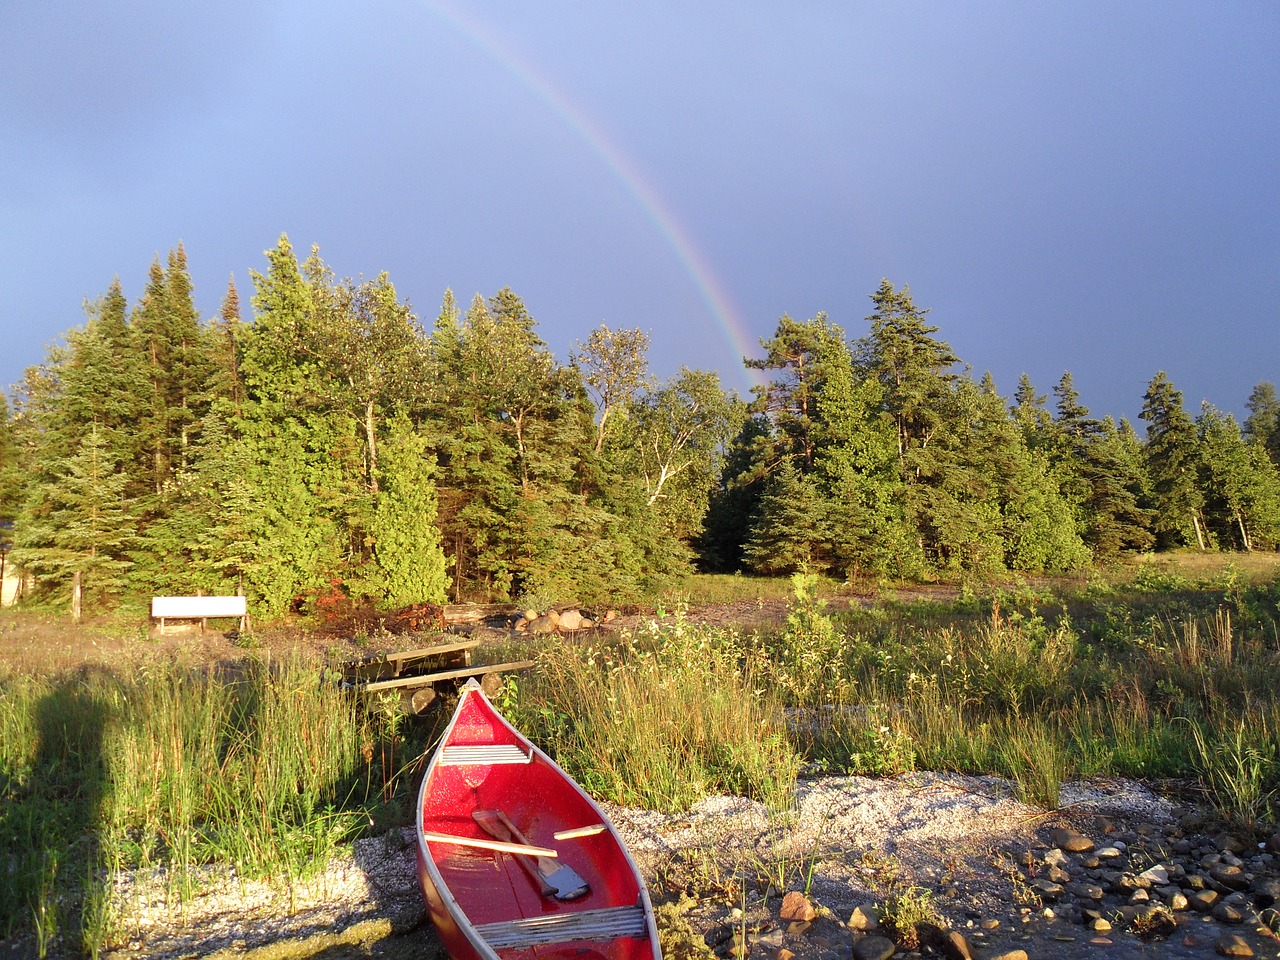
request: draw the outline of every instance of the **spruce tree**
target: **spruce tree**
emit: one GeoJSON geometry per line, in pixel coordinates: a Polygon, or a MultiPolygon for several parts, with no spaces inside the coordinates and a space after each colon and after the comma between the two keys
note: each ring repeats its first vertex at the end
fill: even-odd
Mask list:
{"type": "Polygon", "coordinates": [[[1201,463],[1200,446],[1194,423],[1184,410],[1181,392],[1177,390],[1164,372],[1160,370],[1151,381],[1145,394],[1141,417],[1147,424],[1145,458],[1157,515],[1153,530],[1162,546],[1175,546],[1192,542],[1202,550],[1208,547],[1202,516],[1204,498],[1199,482],[1201,463]]]}

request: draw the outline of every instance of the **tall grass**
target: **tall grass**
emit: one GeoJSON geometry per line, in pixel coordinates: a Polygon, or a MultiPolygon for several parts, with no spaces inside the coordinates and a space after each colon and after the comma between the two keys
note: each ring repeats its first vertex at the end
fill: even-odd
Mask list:
{"type": "Polygon", "coordinates": [[[755,798],[777,809],[790,804],[800,759],[788,740],[780,698],[765,688],[740,637],[731,631],[696,627],[680,619],[670,627],[649,627],[608,648],[557,646],[544,652],[531,700],[539,705],[525,710],[525,725],[552,747],[565,770],[595,795],[620,803],[667,811],[679,810],[710,794],[727,792],[755,798]]]}
{"type": "Polygon", "coordinates": [[[270,877],[292,894],[297,882],[323,866],[341,842],[355,834],[376,810],[389,784],[373,758],[385,747],[386,728],[319,667],[290,658],[248,662],[233,677],[152,664],[124,678],[101,672],[61,680],[10,676],[0,680],[0,847],[12,852],[0,861],[0,935],[32,930],[42,954],[55,935],[75,940],[92,956],[118,939],[122,917],[110,894],[110,882],[123,869],[161,867],[171,901],[181,904],[196,893],[204,864],[229,864],[241,878],[270,877]]]}

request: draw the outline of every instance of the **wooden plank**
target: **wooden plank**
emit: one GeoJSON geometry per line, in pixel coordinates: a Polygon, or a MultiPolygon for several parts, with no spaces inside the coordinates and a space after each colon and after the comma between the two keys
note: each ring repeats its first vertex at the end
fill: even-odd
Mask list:
{"type": "Polygon", "coordinates": [[[490,665],[477,665],[408,676],[382,681],[375,681],[357,684],[357,689],[368,692],[416,686],[446,680],[475,676],[480,676],[490,673],[520,669],[525,669],[534,665],[534,661],[527,660],[490,665]]]}
{"type": "Polygon", "coordinates": [[[247,611],[247,604],[245,596],[191,596],[187,597],[152,597],[151,616],[155,618],[184,619],[198,619],[210,617],[244,617],[247,611]]]}
{"type": "Polygon", "coordinates": [[[526,844],[487,838],[473,838],[433,832],[424,830],[421,835],[429,842],[451,843],[459,845],[515,854],[555,858],[559,855],[555,849],[526,844]]]}
{"type": "Polygon", "coordinates": [[[470,639],[457,642],[426,647],[407,651],[387,653],[377,658],[365,661],[365,663],[388,662],[386,663],[399,662],[418,658],[425,659],[450,653],[470,650],[480,645],[482,641],[478,639],[470,639]]]}

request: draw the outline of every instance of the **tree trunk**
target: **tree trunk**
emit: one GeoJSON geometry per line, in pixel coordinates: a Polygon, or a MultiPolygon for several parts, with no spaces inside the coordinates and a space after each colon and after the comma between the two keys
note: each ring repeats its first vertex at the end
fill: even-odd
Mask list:
{"type": "Polygon", "coordinates": [[[1248,534],[1242,511],[1237,510],[1235,515],[1242,538],[1243,546],[1247,552],[1252,552],[1253,548],[1248,534]]]}
{"type": "Polygon", "coordinates": [[[76,571],[73,576],[73,580],[71,606],[71,614],[74,621],[78,623],[81,619],[82,613],[82,572],[76,571]]]}
{"type": "Polygon", "coordinates": [[[366,403],[365,422],[365,429],[368,448],[370,485],[370,490],[375,494],[379,492],[377,469],[376,433],[374,415],[374,404],[372,400],[366,403]]]}
{"type": "Polygon", "coordinates": [[[1206,550],[1206,546],[1199,511],[1197,510],[1192,513],[1193,524],[1197,540],[1199,550],[1203,551],[1206,550]]]}

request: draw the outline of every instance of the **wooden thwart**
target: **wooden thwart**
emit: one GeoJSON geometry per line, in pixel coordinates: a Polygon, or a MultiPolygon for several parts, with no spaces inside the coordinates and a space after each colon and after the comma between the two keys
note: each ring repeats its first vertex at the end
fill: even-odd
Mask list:
{"type": "Polygon", "coordinates": [[[452,843],[457,845],[529,856],[542,856],[552,858],[558,857],[558,852],[554,849],[513,842],[508,842],[487,838],[473,838],[427,831],[422,831],[426,841],[452,843]]]}

